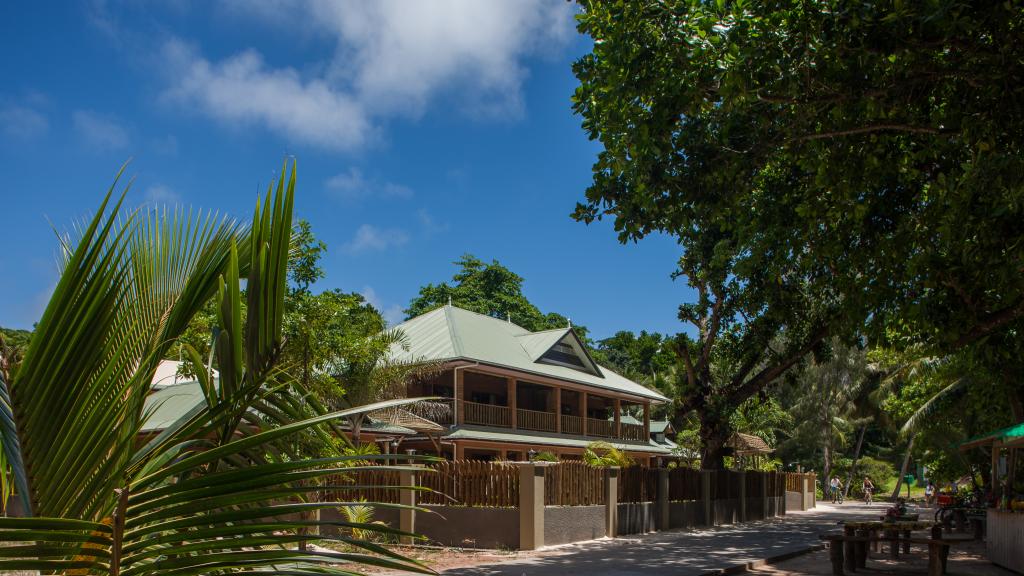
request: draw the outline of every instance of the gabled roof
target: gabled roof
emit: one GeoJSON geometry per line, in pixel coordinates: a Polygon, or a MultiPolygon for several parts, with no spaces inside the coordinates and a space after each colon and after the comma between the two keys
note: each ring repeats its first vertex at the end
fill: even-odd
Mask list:
{"type": "Polygon", "coordinates": [[[727,443],[727,445],[733,448],[739,454],[765,454],[774,451],[763,439],[757,436],[743,433],[736,432],[731,437],[727,443]]]}
{"type": "Polygon", "coordinates": [[[568,336],[577,337],[571,328],[560,329],[534,333],[513,323],[448,305],[411,319],[397,326],[406,336],[408,351],[396,345],[392,350],[393,357],[405,361],[433,361],[468,360],[540,375],[661,402],[669,400],[662,395],[595,363],[583,349],[588,361],[592,363],[596,373],[541,361],[545,353],[568,336]]]}

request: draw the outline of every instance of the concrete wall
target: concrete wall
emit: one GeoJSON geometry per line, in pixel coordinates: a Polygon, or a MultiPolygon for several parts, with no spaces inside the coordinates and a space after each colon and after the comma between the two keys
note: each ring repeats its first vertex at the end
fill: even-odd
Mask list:
{"type": "Polygon", "coordinates": [[[670,514],[670,519],[669,526],[674,529],[679,528],[689,528],[705,525],[704,512],[704,505],[702,501],[697,500],[695,501],[688,501],[670,502],[669,506],[670,514]]]}
{"type": "Polygon", "coordinates": [[[599,538],[606,536],[605,517],[605,505],[596,505],[594,506],[546,506],[544,514],[544,543],[549,546],[599,538]]]}
{"type": "Polygon", "coordinates": [[[805,508],[810,509],[816,507],[816,496],[814,491],[809,491],[805,497],[805,508]]]}
{"type": "Polygon", "coordinates": [[[656,512],[657,506],[655,502],[645,502],[641,503],[619,503],[617,515],[618,519],[617,534],[621,535],[632,534],[641,534],[656,531],[657,527],[656,520],[656,512]]]}
{"type": "Polygon", "coordinates": [[[785,494],[786,511],[798,511],[804,509],[803,504],[801,501],[802,495],[800,492],[786,491],[785,494]]]}

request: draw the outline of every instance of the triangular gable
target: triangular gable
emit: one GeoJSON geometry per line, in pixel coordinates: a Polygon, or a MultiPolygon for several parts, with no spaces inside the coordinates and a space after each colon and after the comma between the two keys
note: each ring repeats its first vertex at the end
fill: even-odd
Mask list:
{"type": "Polygon", "coordinates": [[[567,328],[566,333],[547,349],[536,361],[542,363],[558,365],[589,373],[603,378],[601,370],[588,353],[585,346],[573,329],[567,328]]]}

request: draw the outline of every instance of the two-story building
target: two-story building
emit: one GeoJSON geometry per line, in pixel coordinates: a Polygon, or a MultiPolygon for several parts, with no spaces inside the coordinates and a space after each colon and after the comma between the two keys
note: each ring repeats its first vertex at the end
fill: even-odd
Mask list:
{"type": "Polygon", "coordinates": [[[670,447],[651,439],[650,420],[651,405],[668,401],[664,396],[597,364],[571,326],[533,333],[509,321],[446,305],[396,326],[406,336],[406,347],[397,346],[391,351],[397,360],[440,363],[442,370],[432,378],[410,384],[409,396],[439,397],[449,410],[433,410],[430,416],[447,430],[436,437],[411,436],[404,439],[400,447],[460,459],[527,459],[529,452],[551,452],[562,458],[578,458],[589,443],[599,440],[609,442],[642,463],[671,451],[670,447]]]}

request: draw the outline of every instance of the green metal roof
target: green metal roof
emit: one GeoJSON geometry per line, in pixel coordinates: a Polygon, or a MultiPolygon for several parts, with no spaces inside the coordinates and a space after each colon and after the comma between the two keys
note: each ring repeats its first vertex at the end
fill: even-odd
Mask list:
{"type": "Polygon", "coordinates": [[[656,454],[670,454],[670,448],[651,441],[645,442],[624,442],[595,438],[586,438],[545,435],[544,433],[519,430],[515,431],[502,431],[463,426],[444,436],[444,440],[456,440],[461,439],[487,441],[503,443],[519,443],[578,448],[583,448],[596,441],[605,441],[620,450],[639,452],[648,452],[656,454]]]}
{"type": "Polygon", "coordinates": [[[976,436],[960,444],[961,447],[968,447],[980,445],[998,441],[1004,444],[1024,440],[1024,423],[1019,423],[996,431],[976,436]]]}
{"type": "MultiPolygon", "coordinates": [[[[157,390],[148,396],[145,401],[143,414],[149,414],[140,430],[144,433],[162,431],[195,408],[204,405],[206,401],[199,383],[195,381],[180,383],[157,390]]],[[[367,418],[361,429],[365,432],[377,434],[415,435],[416,431],[399,425],[371,418],[367,418]]],[[[347,421],[342,423],[342,428],[348,428],[347,421]]]]}
{"type": "Polygon", "coordinates": [[[185,382],[163,388],[149,395],[145,401],[143,414],[149,414],[142,426],[141,432],[153,432],[165,429],[194,408],[205,403],[205,399],[200,384],[196,382],[185,382]]]}
{"type": "MultiPolygon", "coordinates": [[[[570,327],[534,333],[513,323],[448,305],[411,319],[397,326],[406,335],[408,350],[396,345],[392,350],[393,358],[408,361],[435,361],[468,360],[540,375],[660,402],[669,401],[665,396],[628,379],[603,366],[595,365],[596,374],[568,367],[537,361],[541,356],[554,345],[567,337],[576,338],[570,327]]],[[[580,359],[585,363],[592,362],[588,357],[580,359]]]]}

